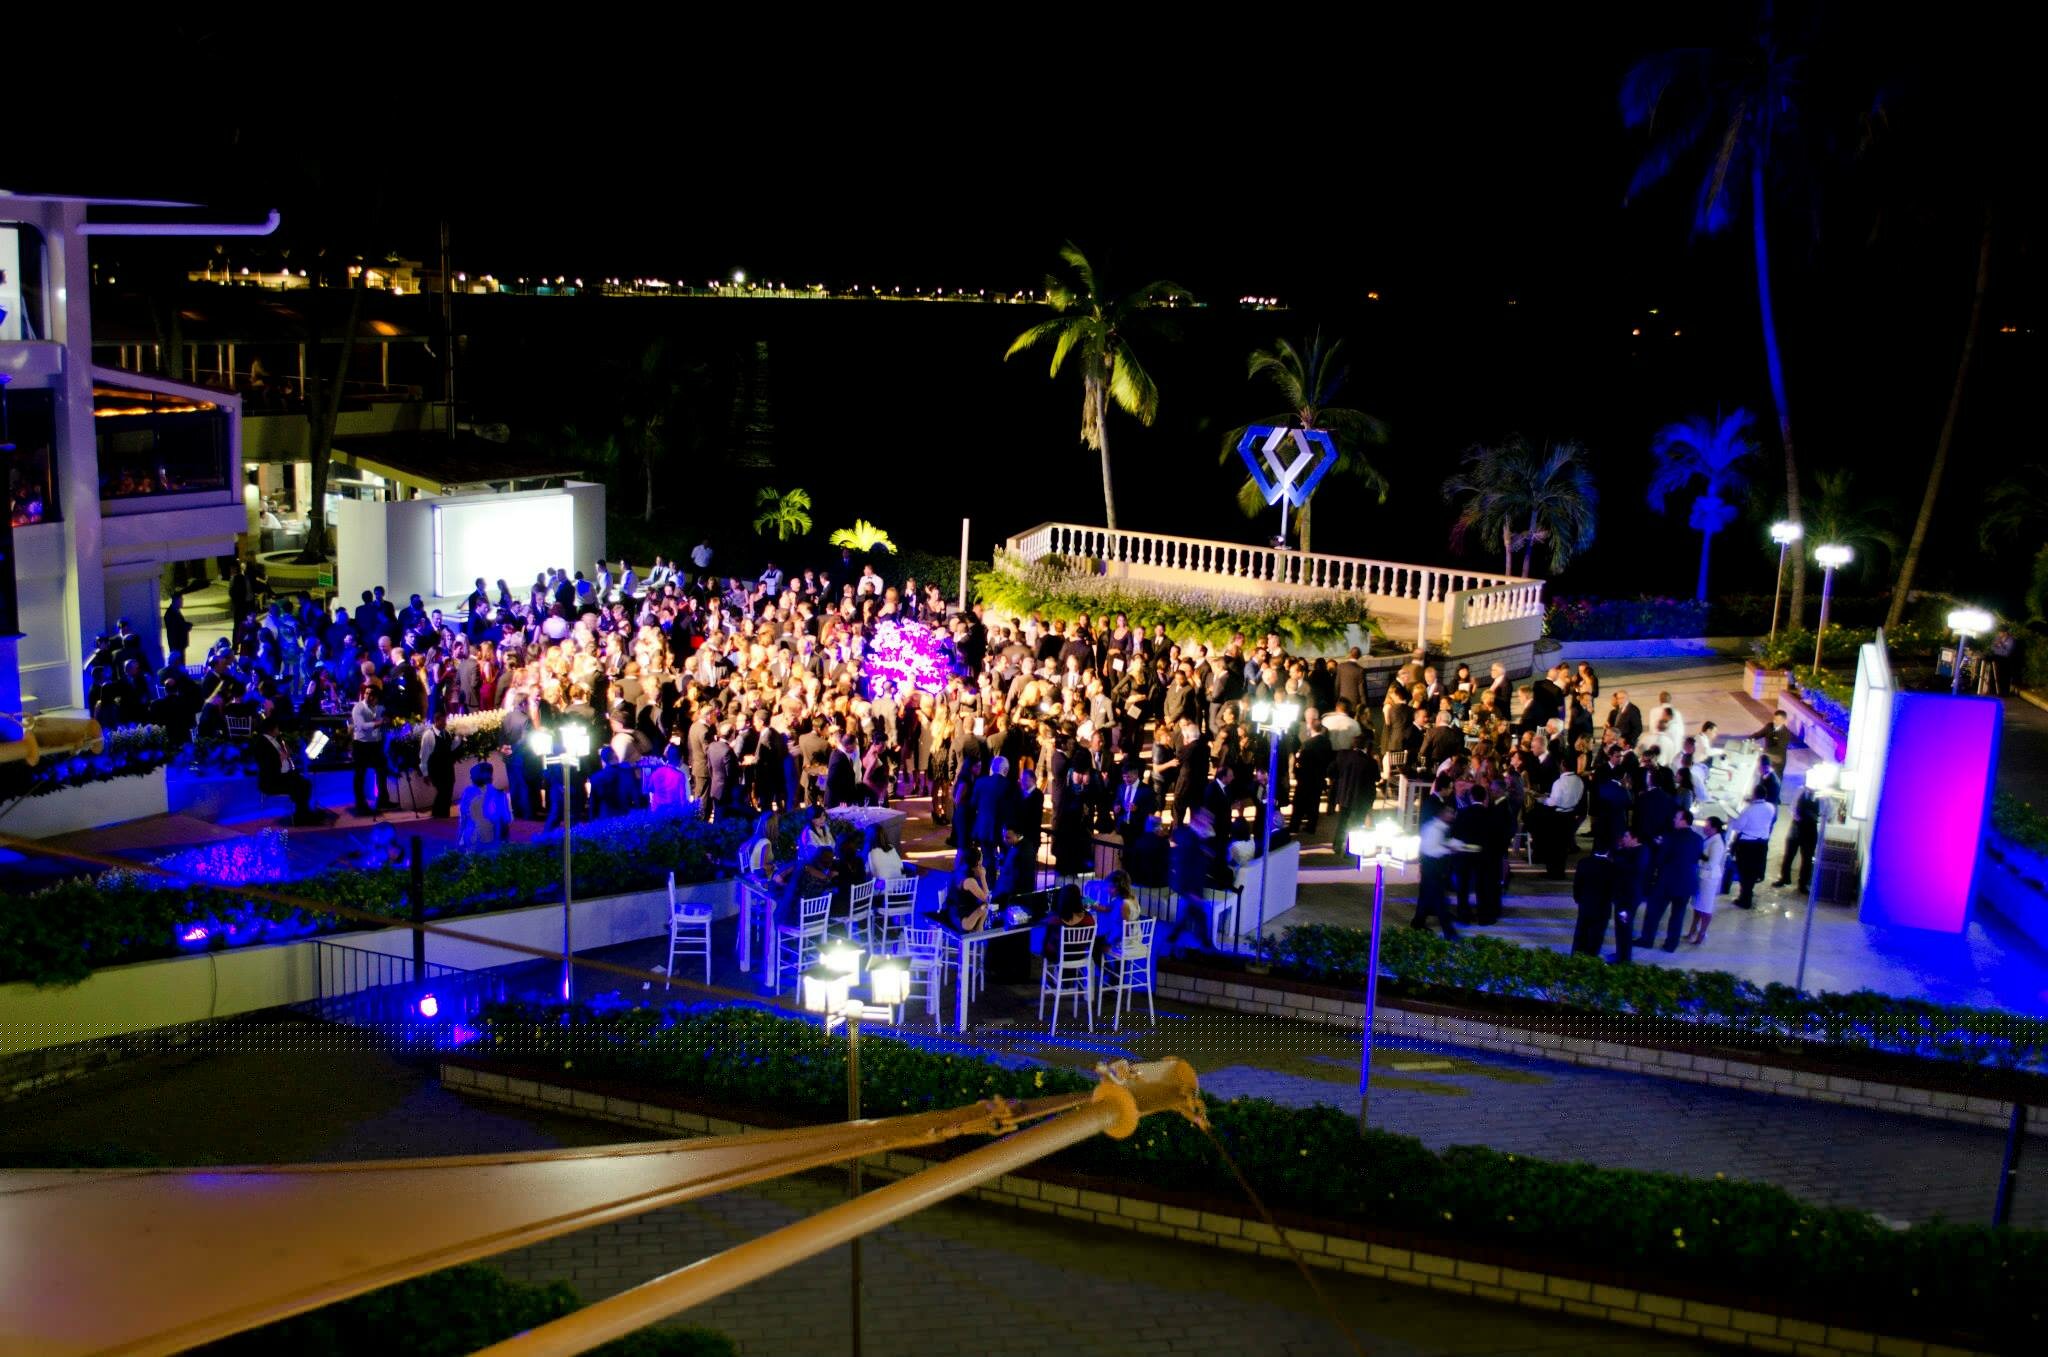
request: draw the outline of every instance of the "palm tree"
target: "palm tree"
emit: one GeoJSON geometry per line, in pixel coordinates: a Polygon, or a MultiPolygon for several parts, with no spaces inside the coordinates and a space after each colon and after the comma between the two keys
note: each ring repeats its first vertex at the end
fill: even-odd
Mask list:
{"type": "Polygon", "coordinates": [[[813,522],[810,512],[812,501],[806,490],[794,488],[785,494],[765,485],[757,491],[755,499],[756,507],[763,510],[753,521],[754,530],[761,536],[772,530],[780,541],[807,534],[812,530],[813,522]]]}
{"type": "Polygon", "coordinates": [[[857,519],[853,527],[834,531],[828,539],[830,544],[861,553],[867,553],[878,549],[894,554],[897,550],[888,534],[864,519],[857,519]]]}
{"type": "Polygon", "coordinates": [[[1458,472],[1443,483],[1445,501],[1466,500],[1450,534],[1455,548],[1475,539],[1489,541],[1498,533],[1504,554],[1504,574],[1513,575],[1513,554],[1518,547],[1523,551],[1522,575],[1528,576],[1533,569],[1534,549],[1539,542],[1548,546],[1550,572],[1558,571],[1594,540],[1598,494],[1583,446],[1574,440],[1549,444],[1539,451],[1518,433],[1498,446],[1476,445],[1465,453],[1458,472]]]}
{"type": "Polygon", "coordinates": [[[1077,352],[1082,367],[1083,399],[1080,440],[1100,454],[1106,527],[1117,527],[1106,422],[1111,403],[1149,426],[1157,414],[1158,390],[1131,348],[1130,337],[1145,311],[1191,297],[1187,290],[1167,281],[1155,281],[1127,294],[1109,295],[1100,289],[1090,260],[1070,241],[1058,252],[1067,269],[1046,277],[1045,296],[1057,315],[1020,333],[1005,353],[1005,360],[1045,340],[1055,342],[1049,374],[1057,377],[1070,353],[1077,352]]]}
{"type": "MultiPolygon", "coordinates": [[[[1671,174],[1696,146],[1708,147],[1706,174],[1699,187],[1693,228],[1700,234],[1718,233],[1747,211],[1768,377],[1784,456],[1787,517],[1801,521],[1800,484],[1773,301],[1767,233],[1769,190],[1781,187],[1799,171],[1802,125],[1798,100],[1803,54],[1782,43],[1768,14],[1754,41],[1736,50],[1678,49],[1647,58],[1627,73],[1620,96],[1626,126],[1647,128],[1656,138],[1629,185],[1629,199],[1671,174]]],[[[1802,616],[1806,569],[1803,556],[1795,556],[1790,616],[1802,616]]]]}
{"type": "Polygon", "coordinates": [[[1706,602],[1712,537],[1732,522],[1748,489],[1746,465],[1760,452],[1749,431],[1754,417],[1745,409],[1738,409],[1725,417],[1694,415],[1664,427],[1652,437],[1651,451],[1658,460],[1646,495],[1651,508],[1663,513],[1668,496],[1682,492],[1696,480],[1705,482],[1692,504],[1688,523],[1703,535],[1695,600],[1706,602]]]}
{"type": "MultiPolygon", "coordinates": [[[[1359,410],[1334,406],[1349,370],[1338,361],[1344,341],[1340,338],[1325,347],[1320,330],[1300,348],[1281,338],[1269,349],[1255,349],[1248,360],[1248,380],[1265,374],[1287,402],[1287,413],[1257,420],[1260,425],[1283,426],[1327,432],[1337,449],[1337,460],[1326,475],[1349,477],[1372,489],[1384,504],[1389,487],[1383,475],[1358,451],[1362,445],[1384,443],[1388,434],[1383,422],[1359,410]]],[[[1266,507],[1256,481],[1248,475],[1238,492],[1237,503],[1248,518],[1266,507]]],[[[1243,425],[1225,434],[1219,459],[1227,465],[1249,425],[1243,425]]],[[[1310,550],[1310,501],[1301,503],[1297,519],[1302,551],[1310,550]]]]}
{"type": "Polygon", "coordinates": [[[2048,463],[2031,463],[1993,485],[1986,494],[1980,525],[1980,545],[1989,552],[2005,542],[2040,533],[2048,524],[2048,463]]]}
{"type": "Polygon", "coordinates": [[[1806,523],[1805,541],[1808,551],[1818,545],[1832,543],[1848,545],[1856,551],[1853,567],[1859,578],[1868,578],[1880,562],[1899,546],[1899,539],[1890,526],[1891,511],[1888,506],[1873,503],[1868,495],[1855,492],[1853,471],[1846,469],[1818,474],[1816,478],[1817,493],[1812,500],[1806,523]]]}
{"type": "Polygon", "coordinates": [[[667,339],[658,338],[649,343],[636,358],[622,365],[620,423],[627,441],[639,459],[643,480],[643,522],[654,522],[657,470],[665,454],[674,452],[678,430],[689,436],[690,409],[688,398],[708,372],[704,365],[676,361],[667,339]]]}

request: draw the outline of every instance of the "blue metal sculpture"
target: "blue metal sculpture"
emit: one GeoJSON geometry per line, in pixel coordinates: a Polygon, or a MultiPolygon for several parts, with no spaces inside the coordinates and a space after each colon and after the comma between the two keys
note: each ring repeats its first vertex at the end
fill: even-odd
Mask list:
{"type": "Polygon", "coordinates": [[[1240,440],[1237,449],[1267,504],[1281,504],[1281,541],[1285,541],[1287,508],[1300,509],[1338,458],[1338,449],[1326,431],[1278,426],[1250,426],[1240,440]],[[1291,460],[1282,460],[1290,452],[1291,460]]]}

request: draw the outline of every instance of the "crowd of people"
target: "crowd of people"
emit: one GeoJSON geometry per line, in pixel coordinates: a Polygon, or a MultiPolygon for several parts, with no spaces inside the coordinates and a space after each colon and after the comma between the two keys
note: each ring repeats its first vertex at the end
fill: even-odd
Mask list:
{"type": "MultiPolygon", "coordinates": [[[[1112,836],[1129,882],[1188,898],[1231,876],[1259,836],[1271,766],[1274,841],[1325,838],[1341,852],[1347,832],[1408,786],[1420,795],[1425,861],[1417,925],[1489,924],[1500,917],[1510,849],[1525,833],[1548,875],[1561,879],[1583,821],[1592,820],[1592,861],[1633,863],[1627,915],[1655,897],[1671,909],[1692,835],[1696,937],[1712,907],[1696,889],[1707,836],[1726,831],[1747,904],[1756,880],[1754,815],[1705,816],[1714,728],[1690,732],[1665,693],[1646,709],[1619,688],[1605,694],[1591,664],[1559,665],[1517,690],[1497,663],[1484,675],[1416,663],[1374,672],[1355,649],[1339,659],[1290,655],[1277,634],[1211,645],[1133,626],[1124,614],[1013,617],[949,606],[935,586],[887,582],[871,563],[846,578],[769,566],[752,579],[712,573],[703,545],[686,565],[657,558],[644,576],[624,561],[544,573],[522,587],[482,580],[448,611],[374,589],[329,613],[306,596],[267,602],[240,570],[229,577],[232,632],[206,654],[196,681],[180,666],[191,631],[174,596],[163,620],[171,664],[153,680],[125,621],[94,660],[93,710],[218,736],[237,712],[250,721],[261,776],[307,816],[302,760],[284,731],[311,718],[342,724],[361,814],[392,805],[393,774],[417,766],[434,789],[431,814],[453,814],[456,746],[446,720],[472,712],[501,711],[502,806],[486,792],[488,773],[462,798],[465,840],[495,842],[508,817],[560,820],[564,793],[530,746],[529,734],[583,725],[591,754],[566,791],[578,820],[652,806],[713,819],[924,797],[988,900],[1035,888],[1041,863],[1071,878],[1095,867],[1098,836],[1112,836]],[[891,621],[931,627],[945,679],[921,689],[868,673],[876,629],[891,621]],[[1276,733],[1252,717],[1261,703],[1293,703],[1298,719],[1276,733]],[[419,732],[394,770],[391,734],[419,732]]],[[[1789,737],[1780,720],[1756,734],[1780,774],[1789,737]]]]}

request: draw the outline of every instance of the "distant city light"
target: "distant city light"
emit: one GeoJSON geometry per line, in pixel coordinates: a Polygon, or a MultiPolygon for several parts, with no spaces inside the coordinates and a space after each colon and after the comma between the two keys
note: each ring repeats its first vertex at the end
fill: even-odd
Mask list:
{"type": "Polygon", "coordinates": [[[746,276],[743,270],[735,269],[732,274],[732,282],[736,285],[743,285],[746,281],[746,276]]]}

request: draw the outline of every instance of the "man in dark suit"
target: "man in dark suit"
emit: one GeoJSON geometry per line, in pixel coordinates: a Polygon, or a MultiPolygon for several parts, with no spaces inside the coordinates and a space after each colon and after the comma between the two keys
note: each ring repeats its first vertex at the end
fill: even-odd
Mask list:
{"type": "Polygon", "coordinates": [[[1319,823],[1321,804],[1335,754],[1328,733],[1322,725],[1320,712],[1310,707],[1305,714],[1301,744],[1296,758],[1294,798],[1289,823],[1290,830],[1298,836],[1314,833],[1319,823]]]}
{"type": "Polygon", "coordinates": [[[1505,667],[1501,662],[1494,662],[1490,669],[1490,681],[1486,691],[1493,694],[1493,709],[1505,720],[1511,710],[1512,690],[1505,667]]]}
{"type": "Polygon", "coordinates": [[[1540,679],[1533,683],[1519,724],[1522,729],[1541,730],[1548,720],[1562,716],[1564,708],[1564,697],[1562,686],[1556,681],[1563,666],[1555,666],[1540,679]]]}
{"type": "Polygon", "coordinates": [[[1361,660],[1361,650],[1353,646],[1346,657],[1338,661],[1334,667],[1335,697],[1348,703],[1350,711],[1357,712],[1366,710],[1366,672],[1361,660]]]}
{"type": "Polygon", "coordinates": [[[825,805],[830,808],[857,803],[860,780],[858,768],[858,757],[852,737],[844,737],[829,753],[824,781],[825,805]]]}
{"type": "Polygon", "coordinates": [[[1626,834],[1632,818],[1633,801],[1618,768],[1611,766],[1596,776],[1591,798],[1591,816],[1593,844],[1596,851],[1609,850],[1626,834]]]}
{"type": "Polygon", "coordinates": [[[595,818],[624,815],[634,810],[635,786],[632,771],[620,765],[613,749],[608,745],[600,750],[600,767],[590,778],[591,815],[595,818]]]}
{"type": "Polygon", "coordinates": [[[1641,739],[1644,726],[1642,714],[1637,706],[1629,700],[1625,690],[1617,689],[1614,693],[1606,724],[1615,734],[1620,743],[1628,749],[1634,749],[1641,739]]]}
{"type": "Polygon", "coordinates": [[[1420,752],[1422,776],[1431,778],[1444,763],[1466,750],[1464,735],[1451,724],[1451,716],[1449,710],[1439,710],[1434,719],[1434,725],[1423,738],[1420,752]]]}
{"type": "Polygon", "coordinates": [[[1763,747],[1762,751],[1778,778],[1782,781],[1792,737],[1789,727],[1787,714],[1781,710],[1773,713],[1771,721],[1748,738],[1760,741],[1763,747]]]}
{"type": "Polygon", "coordinates": [[[1599,847],[1580,862],[1574,876],[1573,897],[1577,905],[1577,918],[1571,950],[1574,954],[1599,956],[1611,918],[1617,927],[1617,962],[1631,961],[1634,936],[1630,926],[1638,880],[1635,861],[1636,843],[1632,835],[1623,834],[1619,842],[1607,847],[1599,847]]]}
{"type": "Polygon", "coordinates": [[[1156,799],[1151,789],[1143,784],[1140,764],[1134,758],[1123,762],[1121,785],[1114,802],[1113,825],[1115,831],[1126,844],[1137,834],[1142,833],[1144,825],[1156,809],[1156,799]]]}
{"type": "Polygon", "coordinates": [[[1705,839],[1694,827],[1690,811],[1674,810],[1667,829],[1654,850],[1636,945],[1647,948],[1655,945],[1658,925],[1666,910],[1671,911],[1662,950],[1675,952],[1689,903],[1697,890],[1699,863],[1705,852],[1705,839]]]}
{"type": "Polygon", "coordinates": [[[1810,890],[1814,858],[1820,835],[1822,809],[1819,795],[1809,787],[1804,787],[1795,802],[1792,822],[1789,827],[1779,874],[1774,886],[1782,890],[1790,884],[1795,858],[1799,861],[1798,888],[1802,894],[1810,890]]]}
{"type": "Polygon", "coordinates": [[[713,799],[703,792],[710,782],[711,774],[709,749],[716,732],[714,707],[707,701],[697,711],[686,732],[685,745],[689,767],[690,785],[699,795],[699,817],[707,820],[711,818],[713,799]]]}
{"type": "Polygon", "coordinates": [[[988,772],[976,781],[973,794],[972,840],[981,846],[984,863],[999,863],[1005,843],[1005,831],[1014,824],[1020,792],[1010,776],[1010,766],[1007,760],[999,756],[991,761],[988,772]]]}
{"type": "Polygon", "coordinates": [[[265,716],[260,722],[251,747],[255,756],[259,790],[266,795],[282,795],[290,798],[294,806],[293,823],[301,825],[320,822],[321,818],[309,809],[313,786],[300,769],[298,756],[278,729],[274,718],[265,716]]]}
{"type": "Polygon", "coordinates": [[[1178,764],[1173,790],[1173,813],[1175,824],[1180,823],[1199,805],[1203,787],[1209,782],[1210,754],[1207,742],[1193,722],[1184,720],[1180,728],[1180,738],[1177,756],[1178,764]]]}

